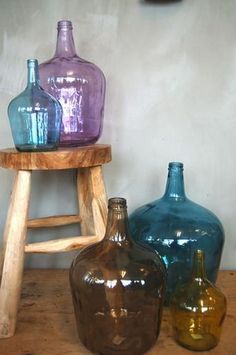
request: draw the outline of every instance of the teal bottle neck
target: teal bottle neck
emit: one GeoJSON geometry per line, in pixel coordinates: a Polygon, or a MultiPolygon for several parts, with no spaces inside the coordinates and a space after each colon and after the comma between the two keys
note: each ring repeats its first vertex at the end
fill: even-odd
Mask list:
{"type": "Polygon", "coordinates": [[[167,180],[166,189],[163,198],[166,199],[173,199],[177,201],[180,200],[185,200],[186,198],[184,186],[183,165],[182,163],[178,162],[171,162],[170,164],[169,162],[168,176],[167,180]]]}
{"type": "Polygon", "coordinates": [[[31,59],[27,60],[28,75],[27,84],[27,88],[33,86],[39,86],[39,78],[38,61],[35,59],[31,59]]]}

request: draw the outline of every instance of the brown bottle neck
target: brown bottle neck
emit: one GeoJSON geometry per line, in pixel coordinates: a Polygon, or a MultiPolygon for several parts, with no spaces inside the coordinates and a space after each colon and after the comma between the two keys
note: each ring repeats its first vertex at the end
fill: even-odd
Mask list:
{"type": "Polygon", "coordinates": [[[105,241],[109,241],[113,242],[122,243],[130,241],[129,231],[128,224],[128,218],[127,209],[126,207],[114,206],[109,206],[108,213],[108,217],[106,231],[104,239],[105,241]]]}
{"type": "Polygon", "coordinates": [[[205,255],[203,251],[201,250],[197,250],[194,254],[193,261],[192,278],[195,280],[200,281],[206,279],[205,262],[205,255]]]}

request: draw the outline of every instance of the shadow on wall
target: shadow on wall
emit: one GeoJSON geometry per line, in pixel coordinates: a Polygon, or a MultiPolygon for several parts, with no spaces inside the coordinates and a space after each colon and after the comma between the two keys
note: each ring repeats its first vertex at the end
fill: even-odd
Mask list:
{"type": "Polygon", "coordinates": [[[182,0],[140,0],[141,3],[146,4],[151,3],[149,4],[165,5],[169,4],[170,5],[175,3],[182,2],[182,0]]]}

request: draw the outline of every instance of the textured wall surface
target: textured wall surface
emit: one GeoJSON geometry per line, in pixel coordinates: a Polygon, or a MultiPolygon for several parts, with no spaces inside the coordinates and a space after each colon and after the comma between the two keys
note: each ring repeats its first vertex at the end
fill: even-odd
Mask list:
{"type": "MultiPolygon", "coordinates": [[[[182,161],[185,165],[186,190],[188,197],[208,208],[218,215],[225,227],[226,239],[221,268],[235,268],[236,236],[235,214],[236,196],[236,169],[235,160],[236,138],[236,0],[183,0],[168,4],[138,0],[40,0],[0,0],[0,111],[1,115],[0,136],[0,148],[13,145],[6,111],[9,101],[24,88],[26,81],[26,58],[38,58],[41,63],[53,55],[56,42],[56,22],[61,19],[69,19],[73,21],[75,42],[80,56],[94,62],[103,69],[107,80],[107,88],[104,129],[100,142],[111,143],[113,147],[113,162],[105,167],[105,177],[109,196],[119,195],[128,199],[130,211],[144,203],[155,199],[163,195],[168,161],[182,161]]],[[[73,213],[76,209],[76,198],[73,186],[75,179],[73,172],[64,172],[60,174],[37,172],[33,179],[30,213],[30,217],[61,213],[73,213]]],[[[13,177],[13,172],[0,169],[0,232],[2,236],[13,177]]],[[[52,267],[64,267],[71,263],[72,254],[60,254],[52,256],[27,256],[26,261],[27,266],[52,267]]],[[[45,240],[54,236],[78,234],[76,226],[57,230],[36,232],[28,237],[32,240],[45,240]]]]}

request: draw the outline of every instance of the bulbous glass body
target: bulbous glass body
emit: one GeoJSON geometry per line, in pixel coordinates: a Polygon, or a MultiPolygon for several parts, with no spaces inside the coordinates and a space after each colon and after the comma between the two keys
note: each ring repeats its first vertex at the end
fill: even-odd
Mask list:
{"type": "Polygon", "coordinates": [[[166,265],[168,273],[165,303],[168,304],[170,297],[177,285],[186,282],[189,278],[191,274],[191,262],[194,251],[198,249],[204,250],[206,255],[206,269],[207,275],[210,281],[215,282],[220,263],[224,240],[224,233],[222,225],[217,217],[209,210],[193,202],[186,197],[184,189],[183,170],[183,163],[169,163],[169,171],[165,194],[162,198],[147,204],[137,209],[130,217],[130,226],[131,234],[137,242],[151,247],[159,253],[166,265]]]}
{"type": "Polygon", "coordinates": [[[137,355],[142,354],[154,344],[159,333],[162,313],[163,297],[165,286],[166,271],[163,263],[157,254],[147,248],[135,244],[129,236],[127,221],[126,200],[119,198],[109,199],[108,223],[105,236],[102,241],[81,251],[72,264],[70,272],[70,280],[79,336],[84,345],[93,352],[110,355],[116,354],[129,355],[137,355]]]}
{"type": "Polygon", "coordinates": [[[76,54],[73,37],[72,28],[72,23],[69,21],[58,21],[58,32],[56,52],[53,58],[41,64],[40,65],[40,80],[43,88],[61,102],[63,113],[60,137],[60,146],[73,146],[86,145],[97,142],[102,132],[105,92],[105,78],[101,70],[95,65],[81,58],[76,54]]]}
{"type": "Polygon", "coordinates": [[[60,104],[57,100],[47,93],[39,86],[38,63],[36,59],[31,59],[27,61],[28,73],[28,81],[26,89],[19,95],[11,101],[8,107],[8,114],[14,142],[16,149],[20,151],[44,151],[57,149],[59,143],[60,127],[62,115],[62,109],[60,104]]]}
{"type": "Polygon", "coordinates": [[[208,350],[216,346],[219,342],[222,326],[226,312],[226,299],[222,292],[211,283],[206,277],[204,265],[204,254],[200,249],[194,253],[193,275],[191,280],[187,283],[177,288],[170,302],[170,308],[173,328],[176,340],[185,347],[191,350],[197,350],[199,351],[208,350]]]}

